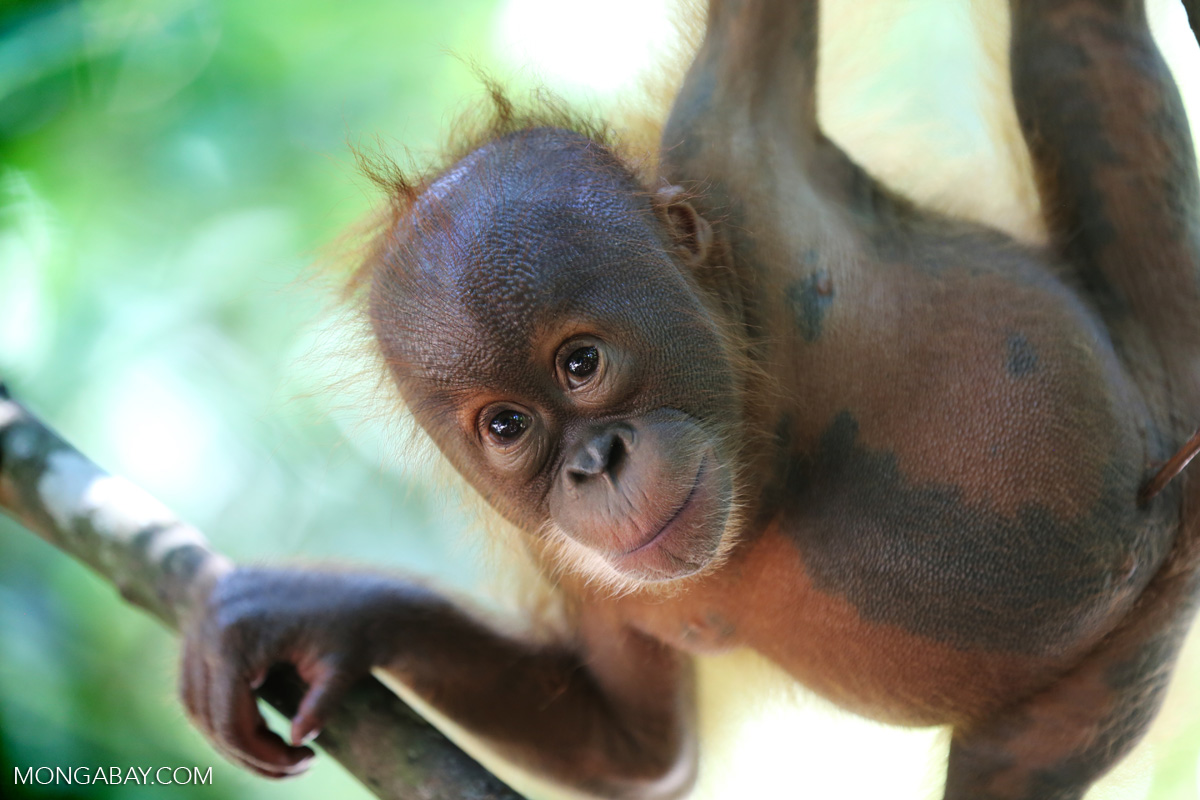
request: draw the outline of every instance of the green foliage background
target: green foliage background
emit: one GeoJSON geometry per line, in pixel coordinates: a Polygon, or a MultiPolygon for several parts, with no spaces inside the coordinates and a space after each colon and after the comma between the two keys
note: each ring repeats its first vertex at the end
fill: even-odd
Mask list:
{"type": "MultiPolygon", "coordinates": [[[[303,280],[319,251],[365,212],[374,195],[354,169],[348,144],[391,136],[420,153],[436,150],[448,112],[481,90],[469,68],[448,53],[490,54],[493,0],[426,2],[295,0],[93,0],[13,3],[0,0],[0,371],[13,393],[96,461],[146,487],[238,559],[323,556],[473,577],[431,486],[408,472],[382,467],[372,433],[355,420],[319,344],[327,300],[303,280]]],[[[175,640],[81,567],[0,517],[0,785],[11,792],[14,766],[214,766],[215,787],[171,788],[171,797],[366,797],[366,793],[325,758],[306,780],[270,785],[226,764],[188,727],[174,695],[175,640]]],[[[165,790],[97,786],[42,788],[38,796],[152,796],[165,790]]]]}

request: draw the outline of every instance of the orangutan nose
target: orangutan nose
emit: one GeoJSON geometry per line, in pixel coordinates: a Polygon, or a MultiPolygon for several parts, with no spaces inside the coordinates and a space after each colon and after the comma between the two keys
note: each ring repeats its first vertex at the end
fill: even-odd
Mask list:
{"type": "Polygon", "coordinates": [[[636,437],[632,428],[623,424],[613,424],[586,435],[582,442],[568,458],[565,469],[568,480],[575,488],[581,488],[590,481],[601,478],[615,486],[628,463],[636,437]]]}

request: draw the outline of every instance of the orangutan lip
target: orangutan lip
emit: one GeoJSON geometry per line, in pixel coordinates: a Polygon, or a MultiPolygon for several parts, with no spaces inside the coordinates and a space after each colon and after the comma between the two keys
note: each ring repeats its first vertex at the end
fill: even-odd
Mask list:
{"type": "Polygon", "coordinates": [[[651,538],[623,554],[622,558],[632,556],[653,546],[662,539],[682,513],[690,504],[702,482],[707,464],[708,459],[706,455],[698,468],[693,484],[686,498],[671,516],[651,538]]]}

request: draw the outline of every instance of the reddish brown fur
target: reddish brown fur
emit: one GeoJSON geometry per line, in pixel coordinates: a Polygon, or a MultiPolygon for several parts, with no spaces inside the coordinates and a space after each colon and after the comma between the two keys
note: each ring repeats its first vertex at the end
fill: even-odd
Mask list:
{"type": "Polygon", "coordinates": [[[451,149],[451,164],[413,180],[385,161],[366,165],[392,204],[351,292],[360,291],[386,367],[416,418],[458,471],[504,516],[520,526],[572,605],[574,632],[554,643],[511,634],[412,582],[245,570],[223,581],[190,637],[184,693],[198,721],[249,766],[271,775],[293,770],[305,754],[265,735],[239,707],[250,697],[245,671],[272,657],[339,665],[328,675],[310,669],[314,698],[294,722],[294,739],[316,728],[342,683],[371,666],[385,667],[437,708],[527,767],[599,796],[674,797],[686,791],[696,768],[689,653],[750,646],[835,703],[889,722],[954,726],[946,799],[1075,800],[1138,739],[1153,716],[1196,601],[1200,548],[1200,481],[1180,479],[1144,509],[1136,501],[1153,465],[1178,449],[1200,404],[1200,191],[1182,107],[1149,37],[1140,3],[1063,0],[1013,2],[1014,97],[1056,243],[1052,254],[1029,250],[988,229],[928,212],[884,189],[823,135],[815,115],[816,3],[711,2],[708,31],[665,128],[658,171],[638,173],[617,155],[605,130],[579,125],[557,108],[526,116],[493,90],[494,117],[451,149]],[[584,349],[598,371],[566,374],[584,349]]]}

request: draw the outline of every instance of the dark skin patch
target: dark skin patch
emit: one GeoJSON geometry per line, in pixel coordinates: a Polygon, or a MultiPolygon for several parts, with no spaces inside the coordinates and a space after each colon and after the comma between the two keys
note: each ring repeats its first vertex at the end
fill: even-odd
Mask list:
{"type": "Polygon", "coordinates": [[[818,47],[817,35],[818,31],[816,3],[805,3],[803,7],[803,18],[801,23],[796,26],[796,32],[793,39],[794,52],[807,64],[809,69],[815,71],[815,64],[818,47]]]}
{"type": "Polygon", "coordinates": [[[703,153],[703,138],[687,135],[689,128],[711,108],[716,84],[716,77],[712,68],[697,62],[690,71],[687,82],[676,99],[669,118],[664,128],[664,157],[681,164],[697,162],[703,153]]]}
{"type": "MultiPolygon", "coordinates": [[[[1032,697],[985,726],[954,739],[946,800],[1003,800],[1016,796],[1041,800],[1079,800],[1088,786],[1135,746],[1153,720],[1167,688],[1170,671],[1187,631],[1187,615],[1159,628],[1153,622],[1121,630],[1109,637],[1082,668],[1065,676],[1056,687],[1032,697]],[[1063,707],[1064,700],[1079,709],[1068,723],[1057,719],[1049,710],[1063,707]]],[[[1149,613],[1160,613],[1179,598],[1163,603],[1161,595],[1149,613]]],[[[1195,601],[1184,603],[1185,613],[1195,601]]]]}
{"type": "Polygon", "coordinates": [[[1121,158],[1108,139],[1100,136],[1074,137],[1071,131],[1076,128],[1101,129],[1100,108],[1085,92],[1066,93],[1038,85],[1039,75],[1075,70],[1082,72],[1088,70],[1089,60],[1085,47],[1057,41],[1039,57],[1035,44],[1026,45],[1031,57],[1052,62],[1043,65],[1026,61],[1014,74],[1014,85],[1022,127],[1031,142],[1052,141],[1054,152],[1072,152],[1072,158],[1059,160],[1059,173],[1038,172],[1041,192],[1059,203],[1047,205],[1052,229],[1083,231],[1084,235],[1067,236],[1062,243],[1063,252],[1076,269],[1075,273],[1087,294],[1094,298],[1101,313],[1108,319],[1128,312],[1127,301],[1100,267],[1102,251],[1116,240],[1116,231],[1108,215],[1104,196],[1096,184],[1096,167],[1101,164],[1116,165],[1121,158]],[[1070,120],[1070,127],[1050,128],[1045,117],[1031,118],[1022,100],[1043,107],[1051,102],[1062,104],[1062,117],[1070,120]],[[1071,135],[1071,145],[1067,149],[1058,140],[1071,135]],[[1063,194],[1069,194],[1071,205],[1058,200],[1063,194]],[[1062,193],[1062,186],[1071,186],[1075,191],[1062,193]]]}
{"type": "Polygon", "coordinates": [[[770,470],[771,479],[765,483],[761,494],[762,500],[758,505],[758,511],[755,518],[757,527],[766,524],[776,512],[786,494],[788,485],[787,476],[793,460],[792,454],[794,435],[794,419],[791,414],[785,413],[780,415],[776,421],[771,439],[771,445],[774,450],[774,467],[770,470]]]}
{"type": "Polygon", "coordinates": [[[1123,273],[1142,260],[1128,246],[1137,240],[1127,229],[1131,221],[1122,216],[1116,192],[1144,192],[1166,204],[1166,213],[1154,216],[1154,225],[1171,246],[1186,239],[1188,224],[1194,219],[1197,184],[1190,137],[1179,97],[1147,31],[1135,28],[1115,15],[1083,13],[1074,23],[1076,30],[1058,28],[1032,19],[1023,20],[1020,68],[1014,70],[1014,88],[1021,124],[1039,167],[1039,186],[1049,210],[1049,222],[1083,287],[1110,321],[1130,311],[1130,298],[1116,282],[1130,283],[1123,273]],[[1154,135],[1141,142],[1122,141],[1118,134],[1096,135],[1113,124],[1109,96],[1095,89],[1095,73],[1110,67],[1118,57],[1126,78],[1135,81],[1143,93],[1160,107],[1147,111],[1146,126],[1154,135]],[[1139,175],[1139,182],[1122,183],[1131,174],[1139,175]]]}
{"type": "Polygon", "coordinates": [[[1007,369],[1010,375],[1017,378],[1026,377],[1036,369],[1038,364],[1037,352],[1023,334],[1013,333],[1007,339],[1007,369]]]}
{"type": "Polygon", "coordinates": [[[1133,482],[1114,470],[1091,515],[1064,521],[1037,504],[1025,504],[1014,517],[964,502],[961,487],[942,483],[912,484],[901,471],[894,453],[867,449],[858,442],[858,422],[849,411],[840,413],[823,433],[814,460],[793,472],[789,501],[799,522],[788,530],[818,588],[847,597],[868,621],[893,625],[959,647],[1038,653],[1048,651],[1092,622],[1083,612],[1111,593],[1115,576],[1133,544],[1130,532],[1138,528],[1133,505],[1118,489],[1133,482]]]}
{"type": "Polygon", "coordinates": [[[829,274],[824,270],[819,270],[794,283],[788,288],[787,298],[792,308],[796,323],[805,341],[814,343],[821,337],[824,320],[833,304],[834,292],[829,274]]]}

